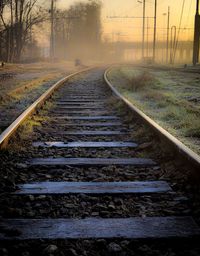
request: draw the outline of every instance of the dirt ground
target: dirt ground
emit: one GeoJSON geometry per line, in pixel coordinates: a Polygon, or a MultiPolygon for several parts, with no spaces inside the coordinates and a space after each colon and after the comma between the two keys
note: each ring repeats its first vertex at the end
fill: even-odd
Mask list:
{"type": "Polygon", "coordinates": [[[57,62],[53,63],[41,62],[40,63],[26,64],[6,64],[4,68],[0,68],[0,132],[2,132],[21,113],[35,100],[47,89],[54,83],[63,77],[79,69],[74,66],[74,62],[57,62]]]}

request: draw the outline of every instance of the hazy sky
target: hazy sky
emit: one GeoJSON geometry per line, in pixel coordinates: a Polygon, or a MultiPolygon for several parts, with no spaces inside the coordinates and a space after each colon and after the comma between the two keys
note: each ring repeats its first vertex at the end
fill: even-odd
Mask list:
{"type": "MultiPolygon", "coordinates": [[[[138,2],[138,0],[102,0],[103,5],[102,20],[104,37],[111,39],[118,40],[140,40],[142,31],[142,19],[140,18],[124,19],[126,18],[117,19],[107,18],[107,16],[114,16],[112,15],[124,17],[125,15],[137,17],[142,17],[142,10],[143,4],[138,2]]],[[[157,37],[161,40],[165,40],[166,36],[167,16],[162,14],[167,13],[168,6],[170,6],[170,27],[173,25],[179,26],[180,19],[183,0],[157,0],[158,4],[158,18],[157,20],[158,24],[157,37]]],[[[183,13],[183,17],[181,27],[187,29],[180,29],[180,38],[185,40],[192,39],[193,35],[194,20],[195,8],[196,0],[185,0],[185,4],[183,13]]],[[[152,17],[154,13],[154,0],[146,0],[146,16],[149,16],[148,23],[149,27],[148,31],[149,35],[149,40],[151,40],[153,33],[153,21],[152,17]]],[[[72,4],[80,1],[72,0],[58,0],[58,6],[63,8],[67,8],[72,4]]]]}

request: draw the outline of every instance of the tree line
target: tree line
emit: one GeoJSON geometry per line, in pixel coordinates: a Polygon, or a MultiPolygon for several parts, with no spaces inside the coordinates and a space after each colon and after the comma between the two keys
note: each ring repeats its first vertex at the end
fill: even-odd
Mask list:
{"type": "MultiPolygon", "coordinates": [[[[37,47],[37,34],[40,26],[50,39],[51,14],[50,5],[50,1],[44,3],[42,0],[0,0],[0,60],[8,62],[20,62],[24,56],[26,54],[30,55],[32,49],[37,47]]],[[[67,9],[61,10],[54,8],[54,22],[53,22],[55,57],[60,58],[67,58],[67,59],[75,57],[89,56],[96,53],[100,46],[101,42],[101,2],[98,0],[89,0],[86,2],[79,2],[72,5],[67,9]]]]}
{"type": "Polygon", "coordinates": [[[79,2],[72,5],[69,9],[62,11],[57,12],[56,16],[57,16],[55,24],[56,31],[55,32],[55,45],[58,45],[55,49],[55,54],[58,56],[64,56],[69,59],[78,57],[79,58],[98,58],[100,54],[101,46],[101,36],[102,32],[101,19],[101,2],[97,0],[91,0],[87,2],[79,2]]]}
{"type": "Polygon", "coordinates": [[[1,0],[0,5],[0,58],[5,61],[10,62],[19,62],[21,59],[22,53],[25,49],[27,47],[34,43],[34,40],[32,31],[32,27],[42,22],[46,19],[46,15],[44,15],[44,11],[42,7],[38,4],[39,0],[1,0]]]}

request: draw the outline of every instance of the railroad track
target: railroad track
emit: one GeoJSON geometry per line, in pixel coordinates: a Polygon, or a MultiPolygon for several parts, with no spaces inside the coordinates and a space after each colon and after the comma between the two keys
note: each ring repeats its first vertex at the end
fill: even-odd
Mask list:
{"type": "MultiPolygon", "coordinates": [[[[199,238],[200,232],[199,227],[191,216],[187,200],[179,191],[175,191],[172,184],[163,178],[164,171],[159,165],[159,159],[149,157],[145,145],[150,145],[149,138],[135,139],[137,132],[141,128],[139,122],[131,123],[112,104],[112,93],[110,89],[104,82],[102,77],[103,69],[98,69],[82,74],[66,83],[48,100],[53,104],[47,110],[48,119],[42,122],[41,126],[35,128],[29,140],[23,141],[22,151],[13,156],[11,162],[5,165],[15,173],[16,185],[11,192],[5,191],[2,197],[0,215],[2,217],[0,227],[0,242],[4,255],[35,255],[42,251],[41,255],[69,255],[135,255],[134,250],[140,255],[159,255],[145,253],[140,247],[150,243],[158,246],[157,253],[161,253],[165,244],[158,245],[158,241],[169,239],[176,248],[178,237],[182,245],[182,239],[187,239],[188,249],[200,251],[198,243],[194,246],[190,239],[199,238]],[[138,248],[132,248],[132,241],[139,242],[138,248]],[[63,244],[60,240],[71,241],[63,244]]],[[[167,245],[163,255],[177,255],[175,254],[166,254],[172,249],[167,245]]],[[[152,253],[152,249],[146,246],[146,250],[152,253]]]]}

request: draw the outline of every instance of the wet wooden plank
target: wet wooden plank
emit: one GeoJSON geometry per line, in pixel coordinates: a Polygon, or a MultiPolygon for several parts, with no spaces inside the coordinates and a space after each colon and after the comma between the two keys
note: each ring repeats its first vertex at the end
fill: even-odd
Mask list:
{"type": "Polygon", "coordinates": [[[95,109],[101,111],[99,110],[104,110],[105,112],[105,108],[103,108],[100,106],[60,106],[55,109],[60,110],[80,110],[87,109],[85,110],[95,109]]]}
{"type": "MultiPolygon", "coordinates": [[[[90,137],[97,136],[101,136],[105,137],[110,136],[114,136],[129,135],[129,131],[125,129],[122,129],[122,131],[116,130],[117,131],[113,130],[89,130],[91,129],[85,130],[74,130],[73,127],[75,125],[71,126],[70,125],[71,130],[64,130],[64,131],[61,129],[58,131],[54,129],[50,128],[44,128],[42,131],[43,134],[47,134],[48,133],[52,135],[50,136],[54,136],[56,137],[57,135],[70,136],[92,136],[90,137]]],[[[65,125],[64,124],[60,125],[64,128],[65,125]]],[[[99,127],[94,127],[97,128],[99,127]]],[[[121,128],[120,126],[119,128],[121,128]]]]}
{"type": "Polygon", "coordinates": [[[86,96],[88,95],[84,96],[77,96],[79,95],[75,96],[71,96],[69,95],[63,100],[67,101],[68,100],[73,100],[71,99],[76,100],[82,99],[85,100],[95,100],[93,101],[98,100],[106,100],[107,98],[103,96],[86,96]]]}
{"type": "Polygon", "coordinates": [[[95,142],[90,141],[82,142],[83,141],[77,142],[66,142],[57,141],[53,142],[34,142],[33,145],[35,147],[48,147],[67,148],[106,148],[134,148],[138,146],[138,144],[131,142],[125,142],[121,141],[113,142],[95,142]]]}
{"type": "MultiPolygon", "coordinates": [[[[65,95],[69,96],[67,95],[74,95],[74,96],[78,95],[78,96],[82,95],[89,96],[87,95],[91,95],[100,96],[98,95],[104,92],[100,91],[102,92],[98,92],[94,90],[91,89],[91,87],[89,91],[85,90],[87,91],[85,92],[86,91],[82,92],[79,90],[69,90],[69,88],[66,89],[68,90],[62,90],[64,91],[68,94],[65,95]]],[[[64,89],[63,87],[62,89],[64,89]]]]}
{"type": "Polygon", "coordinates": [[[119,120],[119,117],[115,116],[69,116],[65,115],[67,116],[55,116],[56,119],[60,119],[75,120],[119,120]]]}
{"type": "Polygon", "coordinates": [[[99,130],[99,131],[84,130],[82,131],[70,131],[62,132],[58,132],[59,135],[66,135],[83,136],[110,136],[121,135],[125,135],[129,134],[127,132],[115,131],[103,131],[99,130]]]}
{"type": "Polygon", "coordinates": [[[105,95],[105,93],[101,91],[91,91],[91,90],[86,92],[82,92],[79,90],[73,90],[71,91],[67,89],[68,90],[64,90],[63,88],[62,93],[66,93],[67,97],[72,96],[76,97],[83,96],[93,96],[98,97],[102,95],[105,95]]]}
{"type": "Polygon", "coordinates": [[[98,90],[92,89],[90,88],[88,91],[86,87],[85,90],[86,91],[80,91],[80,88],[71,88],[71,89],[66,87],[65,89],[63,86],[62,91],[63,93],[63,91],[67,93],[66,95],[84,95],[88,96],[89,95],[93,95],[98,96],[100,94],[105,94],[103,90],[102,92],[102,89],[98,90]]]}
{"type": "MultiPolygon", "coordinates": [[[[67,128],[69,126],[76,126],[79,127],[77,126],[81,127],[79,126],[83,127],[81,126],[97,127],[110,127],[117,126],[121,127],[124,125],[120,122],[96,122],[92,123],[86,122],[84,123],[77,123],[71,124],[73,123],[68,123],[64,124],[67,128]]],[[[60,124],[60,125],[64,125],[62,124],[60,124]]]]}
{"type": "Polygon", "coordinates": [[[97,166],[116,165],[122,165],[120,166],[127,165],[131,165],[136,167],[155,166],[156,164],[153,160],[149,159],[141,158],[34,158],[29,161],[30,165],[35,166],[39,165],[52,166],[52,165],[57,166],[61,165],[62,166],[70,165],[81,166],[97,166]]]}
{"type": "Polygon", "coordinates": [[[78,104],[81,103],[95,103],[95,102],[99,103],[104,102],[108,102],[105,100],[98,100],[100,99],[96,100],[78,99],[66,99],[64,100],[58,100],[56,104],[62,104],[60,105],[64,104],[71,103],[69,104],[74,103],[78,104]]]}
{"type": "Polygon", "coordinates": [[[80,89],[76,90],[72,90],[70,91],[69,89],[65,90],[64,87],[61,92],[63,93],[65,92],[66,97],[72,96],[76,97],[83,96],[93,96],[98,97],[102,95],[105,95],[105,92],[102,92],[102,90],[97,91],[93,92],[95,91],[90,91],[84,92],[86,91],[80,91],[80,89]]]}
{"type": "Polygon", "coordinates": [[[109,116],[115,114],[115,112],[110,112],[109,110],[109,112],[104,110],[100,111],[102,110],[97,111],[99,110],[88,110],[90,109],[86,110],[86,109],[82,111],[75,110],[77,111],[69,110],[56,110],[49,112],[57,116],[66,115],[64,116],[69,115],[73,115],[73,117],[75,113],[77,115],[92,116],[109,116]]]}
{"type": "Polygon", "coordinates": [[[182,238],[198,236],[200,235],[200,230],[198,226],[192,218],[193,217],[148,217],[144,218],[138,217],[133,218],[96,218],[74,219],[5,219],[1,219],[0,240],[11,240],[44,239],[77,239],[116,238],[139,239],[146,239],[153,238],[157,239],[162,238],[182,238]]]}
{"type": "Polygon", "coordinates": [[[75,101],[70,101],[68,102],[57,102],[56,104],[58,107],[63,106],[85,106],[90,107],[88,106],[103,107],[107,105],[103,102],[102,103],[100,102],[83,101],[79,102],[75,101]]]}
{"type": "Polygon", "coordinates": [[[86,194],[132,194],[158,193],[168,192],[172,190],[167,182],[161,181],[149,181],[145,182],[37,182],[35,183],[18,185],[18,190],[14,193],[19,195],[36,194],[46,194],[44,195],[51,194],[77,194],[81,193],[86,194]]]}

